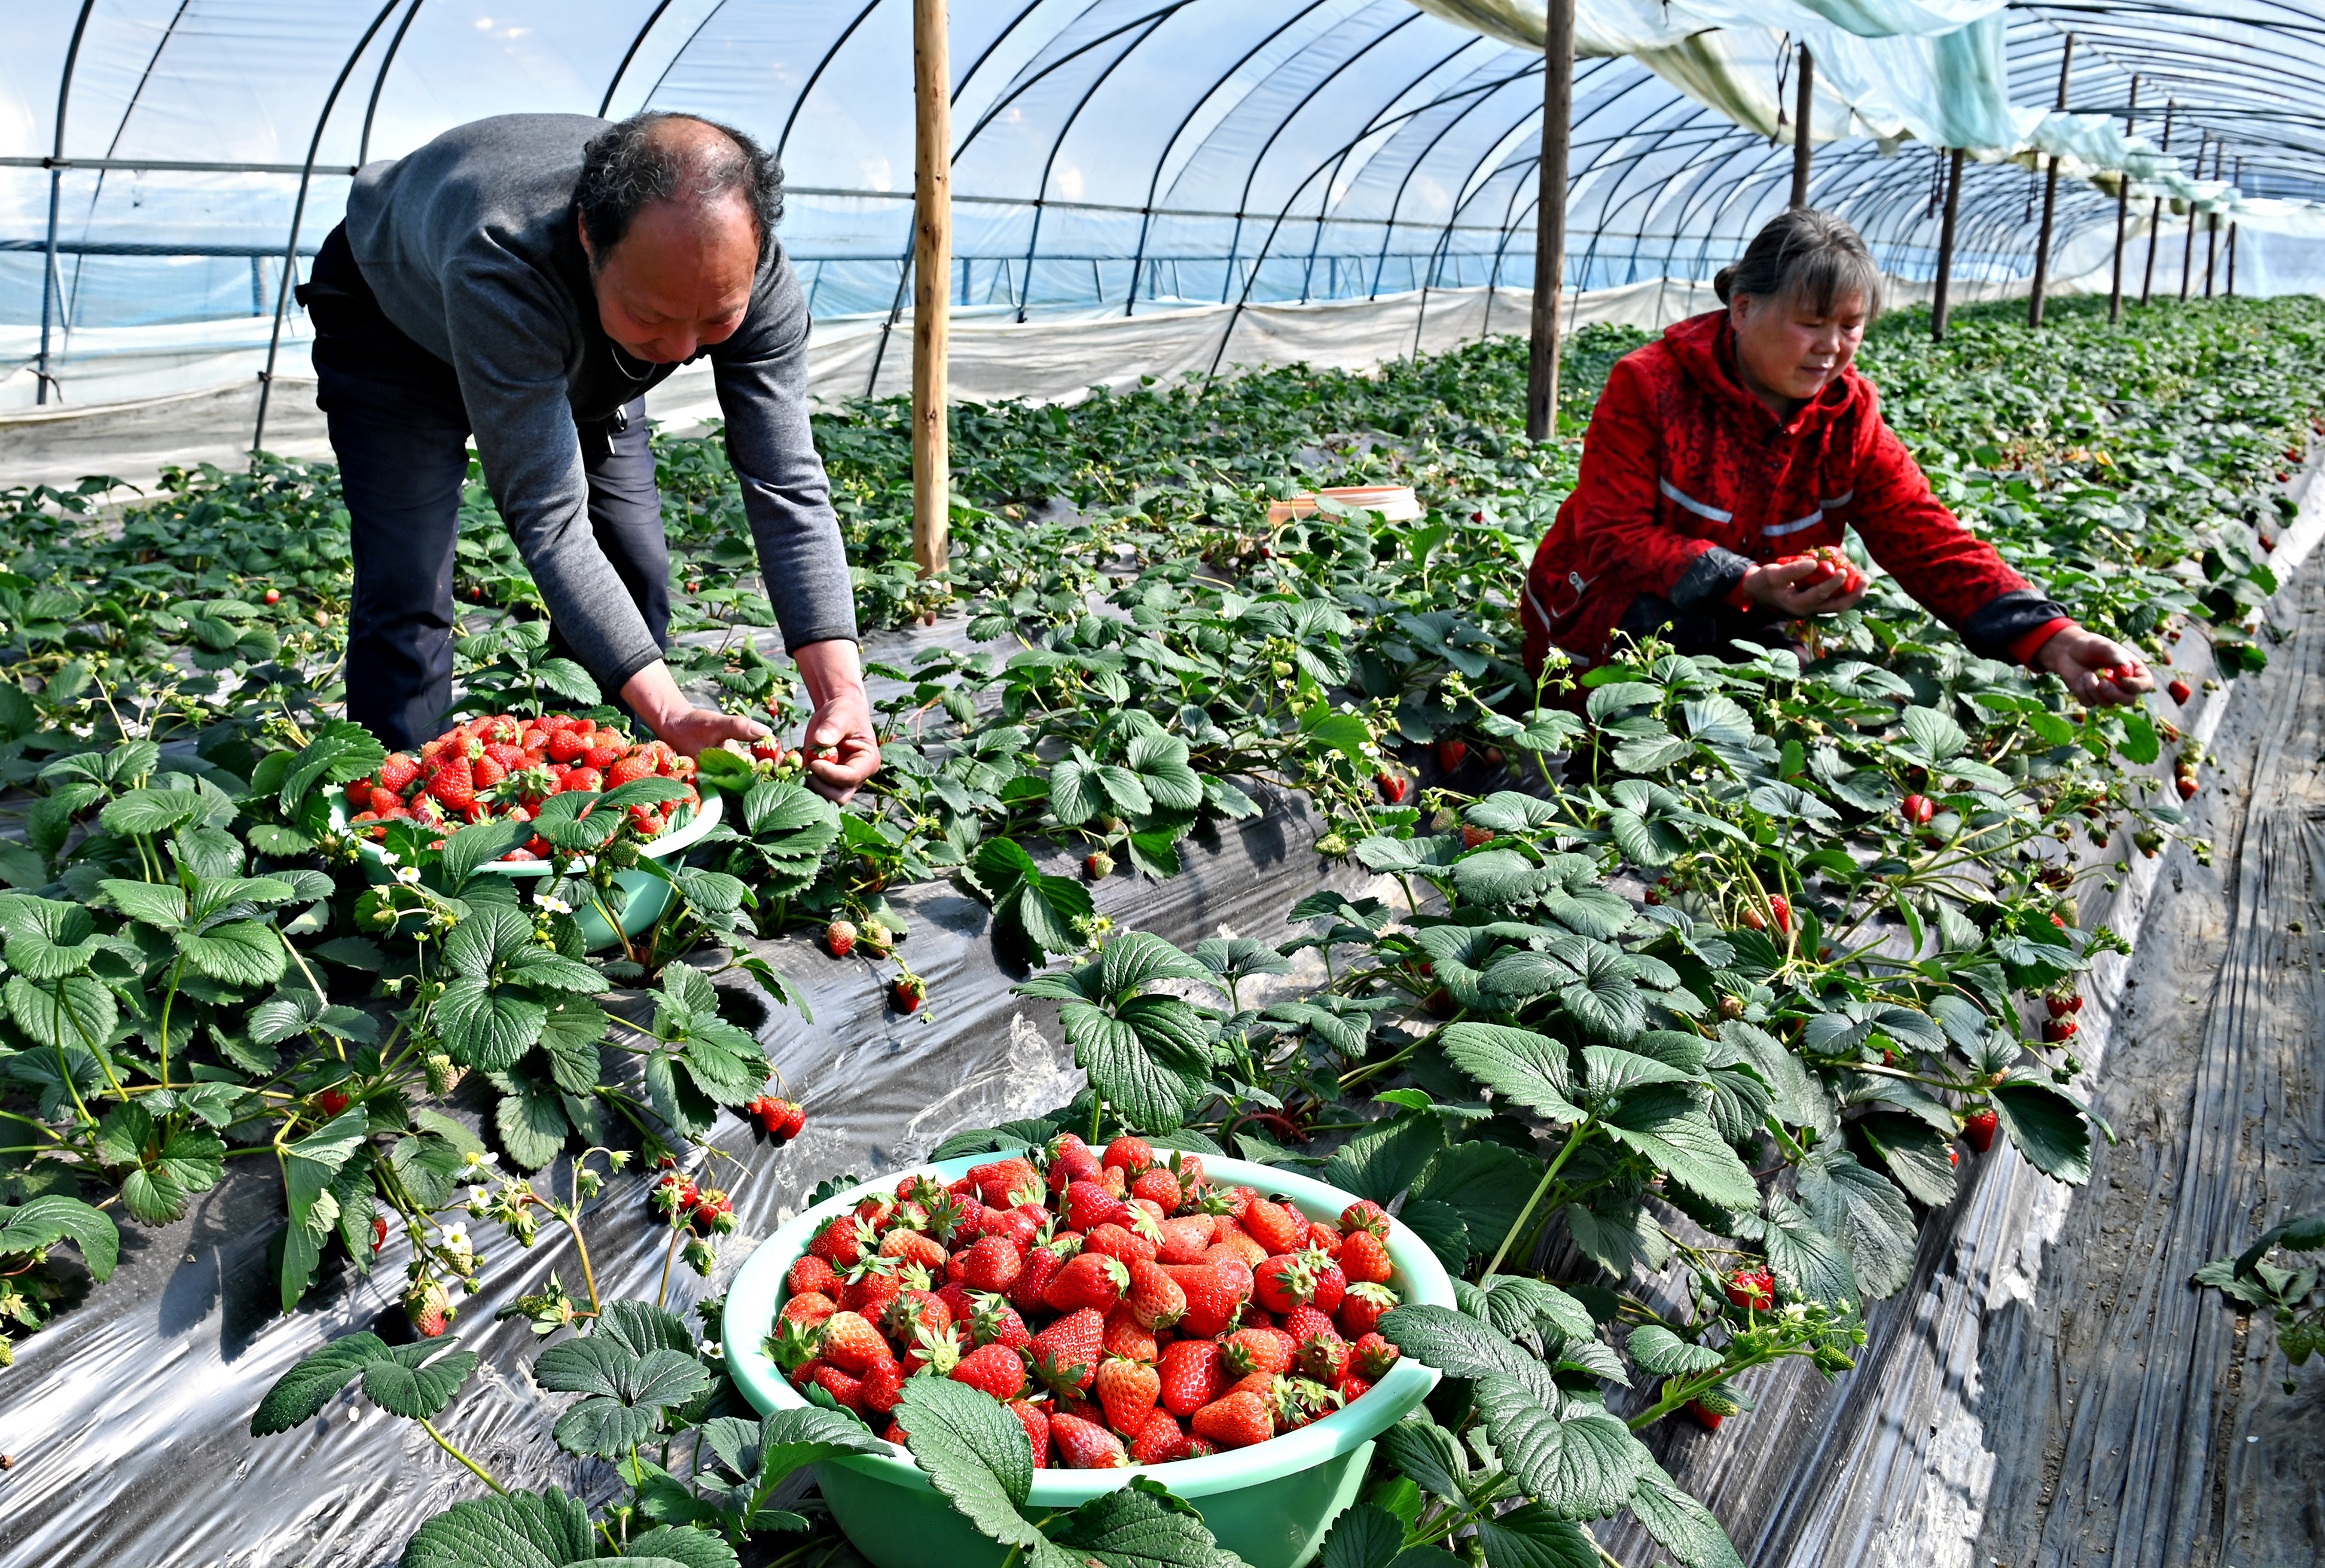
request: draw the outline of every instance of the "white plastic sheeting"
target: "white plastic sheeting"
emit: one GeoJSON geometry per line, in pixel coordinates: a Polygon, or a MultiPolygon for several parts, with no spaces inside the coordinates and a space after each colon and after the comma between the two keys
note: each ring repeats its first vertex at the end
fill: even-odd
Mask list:
{"type": "MultiPolygon", "coordinates": [[[[682,108],[730,120],[781,150],[792,188],[784,235],[820,318],[890,313],[902,301],[911,235],[910,0],[32,0],[0,7],[0,323],[11,324],[0,406],[119,400],[128,374],[106,333],[174,329],[189,363],[273,326],[289,252],[307,256],[338,217],[352,169],[486,113],[682,108]],[[51,383],[30,376],[46,339],[51,383]]],[[[1376,298],[1416,290],[1530,288],[1542,94],[1540,51],[1397,0],[953,0],[957,302],[1032,320],[1054,311],[1376,298]]],[[[2228,0],[2218,14],[1955,0],[1585,0],[1586,42],[1640,51],[1579,67],[1565,284],[1587,291],[1717,271],[1787,198],[1789,34],[1820,49],[1818,125],[1842,136],[1820,147],[1811,199],[1851,217],[1892,274],[1925,279],[1933,272],[1942,144],[1993,148],[1965,182],[1958,278],[2027,274],[2034,224],[2025,146],[2068,157],[2067,172],[2129,166],[2142,190],[2219,199],[2247,226],[2311,235],[2325,144],[2304,86],[2325,78],[2324,0],[2228,0]],[[2059,51],[2067,30],[2083,40],[2069,113],[2049,114],[2059,51]],[[2198,168],[2197,136],[2251,159],[2243,175],[2198,168]],[[2171,97],[2181,115],[2168,152],[2155,121],[2171,97]],[[2140,109],[2125,141],[2129,78],[2144,72],[2140,109]]],[[[2061,192],[2061,235],[2113,228],[2112,192],[2075,181],[2061,192]]],[[[1468,0],[1462,16],[1539,14],[1506,0],[1468,0]]],[[[285,311],[285,374],[301,368],[298,311],[285,311]]]]}

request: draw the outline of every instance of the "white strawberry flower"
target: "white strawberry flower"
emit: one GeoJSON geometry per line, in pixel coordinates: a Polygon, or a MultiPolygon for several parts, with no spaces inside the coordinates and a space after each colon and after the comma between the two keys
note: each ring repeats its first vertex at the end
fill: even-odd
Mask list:
{"type": "Polygon", "coordinates": [[[400,864],[401,858],[394,851],[383,849],[380,853],[378,858],[384,866],[394,867],[400,864]]]}
{"type": "Polygon", "coordinates": [[[421,880],[421,872],[414,867],[400,867],[394,873],[396,880],[400,883],[408,886],[417,885],[421,880]]]}
{"type": "Polygon", "coordinates": [[[553,914],[570,914],[573,907],[568,902],[543,892],[536,895],[536,906],[553,914]]]}

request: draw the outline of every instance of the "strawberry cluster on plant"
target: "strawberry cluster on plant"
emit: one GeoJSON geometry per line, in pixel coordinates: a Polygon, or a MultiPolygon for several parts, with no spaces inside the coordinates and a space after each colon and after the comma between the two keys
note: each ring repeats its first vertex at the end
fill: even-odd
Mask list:
{"type": "Polygon", "coordinates": [[[1391,1220],[1372,1202],[1351,1203],[1335,1223],[1311,1218],[1286,1198],[1207,1182],[1200,1155],[1158,1151],[1127,1135],[1098,1150],[1069,1132],[1023,1155],[977,1166],[949,1184],[918,1174],[826,1221],[786,1275],[787,1293],[766,1348],[796,1387],[884,1425],[890,1442],[909,1442],[897,1414],[909,1378],[947,1377],[1005,1402],[1024,1425],[1036,1468],[1103,1469],[1156,1465],[1258,1444],[1363,1398],[1399,1356],[1376,1328],[1398,1303],[1386,1242],[1391,1220]]]}

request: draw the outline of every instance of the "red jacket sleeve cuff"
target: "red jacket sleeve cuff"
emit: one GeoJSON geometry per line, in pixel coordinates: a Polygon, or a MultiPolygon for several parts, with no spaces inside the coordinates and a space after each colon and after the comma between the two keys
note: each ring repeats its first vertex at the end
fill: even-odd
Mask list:
{"type": "Polygon", "coordinates": [[[1749,611],[1756,602],[1745,592],[1743,582],[1739,580],[1724,597],[1724,601],[1732,608],[1740,612],[1749,611]]]}
{"type": "Polygon", "coordinates": [[[2066,617],[2058,617],[2029,631],[2012,643],[2009,651],[2014,661],[2022,664],[2031,664],[2035,654],[2053,636],[2076,623],[2066,617]]]}

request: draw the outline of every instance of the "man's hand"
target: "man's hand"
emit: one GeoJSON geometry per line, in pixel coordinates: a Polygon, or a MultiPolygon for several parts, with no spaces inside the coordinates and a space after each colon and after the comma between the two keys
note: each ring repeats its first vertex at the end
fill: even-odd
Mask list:
{"type": "Polygon", "coordinates": [[[621,695],[627,705],[652,731],[681,756],[692,757],[727,739],[754,740],[770,734],[766,727],[746,718],[696,708],[686,700],[663,662],[657,660],[633,676],[622,688],[621,695]]]}
{"type": "Polygon", "coordinates": [[[2058,674],[2077,699],[2090,705],[2118,705],[2130,703],[2156,686],[2152,673],[2131,650],[2079,626],[2070,625],[2051,636],[2035,653],[2033,662],[2036,667],[2058,674]]]}
{"type": "Polygon", "coordinates": [[[1839,612],[1858,604],[1869,590],[1869,582],[1860,571],[1838,571],[1816,586],[1795,586],[1828,569],[1826,563],[1809,557],[1786,561],[1755,564],[1738,584],[1743,596],[1796,618],[1839,612]]]}
{"type": "Polygon", "coordinates": [[[862,674],[858,645],[851,640],[837,639],[800,646],[792,654],[814,706],[805,746],[811,786],[829,798],[844,803],[876,770],[881,760],[862,674]]]}

